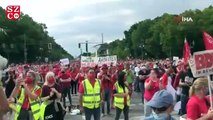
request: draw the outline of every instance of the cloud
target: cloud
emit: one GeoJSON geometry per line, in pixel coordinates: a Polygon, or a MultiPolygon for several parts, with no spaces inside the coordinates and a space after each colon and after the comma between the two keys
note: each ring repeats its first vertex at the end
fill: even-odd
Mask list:
{"type": "MultiPolygon", "coordinates": [[[[38,22],[41,22],[46,24],[48,28],[49,34],[55,38],[57,43],[63,47],[70,53],[75,56],[79,55],[80,51],[78,48],[78,42],[84,42],[87,40],[90,42],[101,42],[101,33],[104,33],[104,42],[112,41],[116,39],[122,39],[124,36],[122,32],[129,29],[131,25],[142,20],[148,19],[152,19],[165,13],[174,14],[178,14],[186,10],[191,9],[203,9],[213,4],[213,0],[68,0],[35,0],[31,1],[21,0],[1,0],[0,4],[4,9],[8,5],[20,5],[23,12],[30,15],[32,18],[38,22]]],[[[89,44],[89,50],[93,52],[95,51],[94,44],[89,44]]],[[[85,48],[82,49],[85,51],[85,48]]]]}

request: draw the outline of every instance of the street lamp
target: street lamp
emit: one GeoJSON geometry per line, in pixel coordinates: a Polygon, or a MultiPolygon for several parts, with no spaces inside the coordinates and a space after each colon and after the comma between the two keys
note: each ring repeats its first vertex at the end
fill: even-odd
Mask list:
{"type": "Polygon", "coordinates": [[[43,48],[38,49],[40,50],[40,53],[41,59],[42,61],[42,56],[43,48]]]}

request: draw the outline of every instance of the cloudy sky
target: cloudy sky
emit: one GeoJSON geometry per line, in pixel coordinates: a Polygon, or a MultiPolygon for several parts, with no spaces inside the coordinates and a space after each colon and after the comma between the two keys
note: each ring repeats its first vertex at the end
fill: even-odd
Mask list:
{"type": "MultiPolygon", "coordinates": [[[[121,39],[124,37],[123,31],[129,29],[131,25],[139,21],[150,18],[154,18],[163,14],[164,13],[177,14],[189,9],[203,9],[213,4],[213,0],[29,0],[0,0],[0,4],[4,9],[8,5],[21,5],[21,11],[25,13],[30,15],[35,21],[47,24],[49,35],[54,37],[57,43],[61,45],[67,51],[74,56],[80,55],[80,51],[78,48],[78,42],[84,42],[87,40],[90,42],[97,43],[89,45],[89,50],[93,52],[95,51],[94,45],[101,42],[101,32],[104,36],[104,42],[109,42],[114,40],[118,38],[121,39]]],[[[82,46],[84,52],[86,48],[82,46]]]]}

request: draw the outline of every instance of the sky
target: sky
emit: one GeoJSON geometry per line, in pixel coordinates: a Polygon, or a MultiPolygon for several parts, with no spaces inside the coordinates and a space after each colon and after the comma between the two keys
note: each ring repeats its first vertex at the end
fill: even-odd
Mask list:
{"type": "MultiPolygon", "coordinates": [[[[33,18],[37,22],[46,24],[48,28],[47,30],[50,36],[54,37],[56,42],[62,46],[66,51],[75,57],[80,54],[80,50],[78,47],[78,43],[88,41],[90,42],[89,47],[89,52],[95,52],[96,48],[95,45],[100,44],[102,39],[101,35],[103,32],[103,38],[104,42],[110,42],[114,40],[124,38],[123,32],[129,29],[133,24],[146,19],[152,19],[165,13],[174,14],[178,14],[190,9],[199,9],[201,10],[213,4],[213,0],[29,0],[0,0],[0,5],[4,8],[9,5],[20,5],[23,13],[27,14],[33,18]]],[[[85,50],[85,45],[82,45],[83,53],[85,50]]]]}

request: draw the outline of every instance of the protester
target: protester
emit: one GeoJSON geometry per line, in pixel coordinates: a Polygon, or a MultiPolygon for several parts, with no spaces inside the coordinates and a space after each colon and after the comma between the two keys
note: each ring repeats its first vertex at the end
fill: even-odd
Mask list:
{"type": "MultiPolygon", "coordinates": [[[[125,69],[123,70],[126,74],[127,79],[126,80],[128,84],[130,90],[131,89],[132,91],[133,87],[132,85],[134,80],[134,75],[131,70],[130,67],[130,66],[127,62],[125,65],[125,69]]],[[[131,95],[130,94],[130,96],[131,96],[131,95]]]]}
{"type": "Polygon", "coordinates": [[[156,92],[153,97],[147,104],[147,106],[151,107],[152,108],[152,112],[150,116],[146,117],[145,120],[174,120],[176,119],[171,116],[171,112],[173,111],[173,104],[174,102],[172,94],[171,95],[168,91],[164,90],[159,90],[161,91],[156,92]]]}
{"type": "Polygon", "coordinates": [[[15,70],[10,69],[8,72],[8,78],[5,82],[6,86],[5,87],[5,93],[7,97],[8,98],[9,98],[15,86],[15,78],[16,80],[15,70]]]}
{"type": "Polygon", "coordinates": [[[78,83],[77,79],[75,79],[78,73],[77,69],[74,67],[73,66],[70,72],[71,82],[71,90],[73,95],[77,95],[77,83],[78,83]]]}
{"type": "Polygon", "coordinates": [[[93,114],[94,120],[100,120],[100,106],[102,101],[103,103],[102,94],[101,84],[100,81],[98,79],[94,79],[96,78],[96,74],[94,70],[95,69],[90,68],[87,75],[87,79],[83,80],[79,87],[79,98],[80,108],[82,112],[84,111],[86,119],[87,120],[91,120],[91,117],[93,114]]]}
{"type": "Polygon", "coordinates": [[[187,113],[186,108],[187,103],[189,98],[189,91],[190,87],[193,83],[194,79],[190,68],[189,65],[185,65],[185,67],[183,71],[183,72],[180,73],[180,79],[179,86],[180,86],[182,90],[181,95],[181,99],[180,97],[181,101],[181,107],[180,114],[181,116],[186,114],[187,113]]]}
{"type": "Polygon", "coordinates": [[[69,110],[71,110],[72,102],[70,90],[71,86],[70,81],[71,83],[71,79],[70,76],[71,78],[70,74],[65,71],[65,68],[63,68],[59,74],[58,79],[59,77],[59,82],[62,88],[62,94],[63,104],[65,108],[67,107],[66,104],[66,99],[64,99],[68,96],[69,101],[70,105],[69,110]]]}
{"type": "Polygon", "coordinates": [[[152,69],[150,73],[150,76],[147,80],[146,78],[145,85],[144,100],[144,115],[147,116],[145,117],[150,116],[151,112],[151,107],[147,106],[147,102],[150,101],[155,93],[160,90],[160,84],[159,80],[157,76],[158,72],[157,69],[152,69]]]}
{"type": "Polygon", "coordinates": [[[144,84],[146,79],[148,78],[149,72],[145,66],[143,66],[139,72],[138,75],[139,75],[138,80],[139,78],[139,87],[142,95],[141,99],[142,97],[142,103],[144,103],[144,93],[145,89],[144,84]]]}
{"type": "Polygon", "coordinates": [[[176,90],[174,89],[172,83],[173,85],[172,73],[173,75],[174,71],[172,67],[169,67],[160,79],[161,82],[164,89],[165,89],[170,93],[172,94],[174,100],[176,100],[176,90]]]}
{"type": "Polygon", "coordinates": [[[124,114],[124,119],[127,120],[129,119],[129,114],[130,98],[129,91],[124,82],[126,78],[126,73],[124,72],[120,72],[118,76],[118,80],[115,84],[113,89],[114,93],[114,102],[116,109],[116,115],[115,120],[119,120],[122,110],[124,114]]]}
{"type": "Polygon", "coordinates": [[[110,112],[110,108],[111,104],[110,106],[111,91],[111,87],[113,85],[111,85],[112,83],[110,75],[108,75],[108,66],[105,64],[103,64],[101,68],[101,71],[98,75],[98,79],[101,80],[101,86],[104,88],[102,88],[104,93],[103,96],[104,103],[102,105],[102,116],[105,116],[105,101],[107,104],[107,113],[109,116],[110,112]]]}
{"type": "Polygon", "coordinates": [[[2,81],[2,71],[6,66],[8,61],[6,60],[8,59],[6,59],[0,55],[0,97],[1,95],[0,100],[0,120],[3,120],[3,116],[9,109],[9,105],[7,101],[6,97],[4,93],[2,81]]]}
{"type": "Polygon", "coordinates": [[[51,116],[52,119],[57,120],[63,120],[64,115],[63,110],[64,109],[58,101],[59,101],[62,95],[61,94],[62,90],[60,85],[56,83],[55,76],[53,72],[48,72],[45,77],[45,82],[42,88],[42,93],[41,98],[43,102],[41,106],[41,114],[42,120],[43,120],[47,117],[51,116]],[[55,109],[56,105],[58,109],[58,112],[56,108],[55,109]]]}
{"type": "Polygon", "coordinates": [[[208,86],[208,79],[206,78],[200,78],[196,79],[192,86],[190,88],[190,93],[189,91],[190,98],[187,104],[186,111],[187,109],[187,120],[212,120],[213,116],[213,112],[211,108],[210,107],[210,103],[208,99],[205,97],[207,96],[209,91],[208,86]]]}
{"type": "Polygon", "coordinates": [[[80,70],[75,79],[78,81],[78,92],[79,90],[79,86],[81,83],[86,77],[86,68],[85,67],[83,68],[84,67],[80,68],[80,70]]]}
{"type": "Polygon", "coordinates": [[[16,81],[16,85],[13,91],[9,100],[10,101],[14,101],[14,98],[17,98],[16,111],[15,115],[14,120],[33,120],[31,119],[37,120],[41,117],[40,114],[40,108],[39,99],[41,95],[41,89],[37,84],[36,75],[37,74],[32,71],[30,71],[26,74],[26,78],[23,78],[23,76],[20,76],[16,81]]]}

